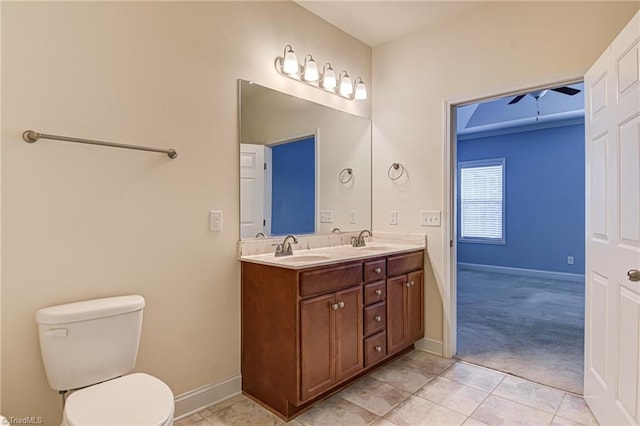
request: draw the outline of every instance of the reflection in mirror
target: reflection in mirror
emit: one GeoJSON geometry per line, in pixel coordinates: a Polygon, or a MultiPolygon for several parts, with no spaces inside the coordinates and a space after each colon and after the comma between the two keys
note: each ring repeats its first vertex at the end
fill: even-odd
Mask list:
{"type": "Polygon", "coordinates": [[[356,231],[371,227],[371,124],[370,120],[330,108],[245,81],[240,79],[240,226],[242,239],[253,238],[263,232],[267,237],[294,234],[330,233],[334,227],[344,231],[356,231]],[[351,168],[351,178],[346,183],[340,172],[351,168]]]}

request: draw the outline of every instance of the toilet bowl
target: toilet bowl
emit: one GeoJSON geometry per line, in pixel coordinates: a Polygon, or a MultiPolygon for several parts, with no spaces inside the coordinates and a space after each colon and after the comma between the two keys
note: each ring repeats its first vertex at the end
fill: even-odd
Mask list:
{"type": "Polygon", "coordinates": [[[173,424],[174,408],[174,401],[172,392],[167,385],[155,377],[142,373],[134,373],[75,391],[68,396],[63,413],[63,426],[93,425],[100,426],[126,425],[131,426],[169,426],[173,424]]]}

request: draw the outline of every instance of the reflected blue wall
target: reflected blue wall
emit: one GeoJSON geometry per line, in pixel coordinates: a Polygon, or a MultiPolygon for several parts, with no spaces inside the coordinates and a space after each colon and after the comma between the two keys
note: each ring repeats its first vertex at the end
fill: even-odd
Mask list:
{"type": "Polygon", "coordinates": [[[584,154],[584,124],[567,126],[458,141],[457,150],[458,161],[464,161],[506,157],[506,245],[490,245],[458,242],[458,262],[491,265],[579,274],[584,274],[585,205],[584,154]],[[567,256],[574,256],[574,265],[567,265],[567,256]]]}
{"type": "Polygon", "coordinates": [[[272,226],[271,235],[302,234],[315,232],[315,138],[311,137],[306,139],[274,146],[272,148],[272,226]]]}

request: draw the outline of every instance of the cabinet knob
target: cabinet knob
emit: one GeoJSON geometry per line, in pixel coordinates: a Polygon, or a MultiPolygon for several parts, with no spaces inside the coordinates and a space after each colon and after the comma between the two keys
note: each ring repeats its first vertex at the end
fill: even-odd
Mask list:
{"type": "Polygon", "coordinates": [[[340,308],[344,308],[345,304],[343,301],[339,301],[341,302],[338,302],[338,307],[340,308]]]}
{"type": "Polygon", "coordinates": [[[409,284],[411,286],[415,285],[414,284],[414,281],[410,281],[409,284]]]}
{"type": "Polygon", "coordinates": [[[331,305],[332,309],[337,310],[339,307],[338,303],[335,303],[331,305]]]}
{"type": "Polygon", "coordinates": [[[377,273],[381,273],[382,271],[383,270],[379,267],[378,267],[374,269],[374,272],[377,273]]]}
{"type": "Polygon", "coordinates": [[[375,292],[375,294],[379,296],[380,295],[382,294],[382,290],[381,289],[377,289],[375,292]]]}
{"type": "Polygon", "coordinates": [[[383,318],[379,315],[376,315],[374,318],[375,321],[380,322],[382,319],[383,318]]]}
{"type": "Polygon", "coordinates": [[[405,285],[406,287],[410,287],[411,283],[410,285],[410,282],[406,282],[405,285]]]}
{"type": "Polygon", "coordinates": [[[375,349],[376,352],[380,352],[382,351],[382,347],[380,346],[376,346],[375,349]]]}

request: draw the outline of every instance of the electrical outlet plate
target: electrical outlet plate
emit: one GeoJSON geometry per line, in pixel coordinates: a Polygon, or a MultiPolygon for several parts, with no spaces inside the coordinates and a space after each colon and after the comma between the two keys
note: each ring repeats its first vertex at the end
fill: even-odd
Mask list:
{"type": "Polygon", "coordinates": [[[391,211],[389,211],[389,221],[390,225],[397,225],[398,219],[398,215],[397,211],[393,210],[391,211]]]}
{"type": "Polygon", "coordinates": [[[333,218],[333,210],[320,210],[320,222],[323,223],[333,223],[334,219],[333,218]]]}
{"type": "Polygon", "coordinates": [[[351,224],[355,224],[357,223],[356,218],[356,212],[355,210],[351,210],[348,212],[349,216],[349,223],[351,224]]]}
{"type": "Polygon", "coordinates": [[[572,256],[568,256],[567,259],[567,264],[572,265],[574,264],[574,257],[572,256]]]}
{"type": "Polygon", "coordinates": [[[439,227],[441,223],[441,211],[420,211],[420,226],[432,226],[439,227]]]}

